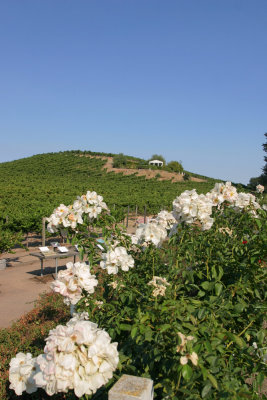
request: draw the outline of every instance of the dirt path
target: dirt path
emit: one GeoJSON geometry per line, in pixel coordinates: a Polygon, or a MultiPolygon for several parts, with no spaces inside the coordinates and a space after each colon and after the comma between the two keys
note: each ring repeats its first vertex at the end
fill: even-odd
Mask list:
{"type": "MultiPolygon", "coordinates": [[[[141,169],[113,168],[113,157],[94,156],[90,155],[80,155],[80,157],[98,158],[106,161],[106,164],[102,167],[108,172],[123,173],[123,175],[132,175],[134,174],[138,176],[144,176],[148,179],[155,178],[157,174],[161,174],[158,180],[170,180],[173,182],[179,182],[183,181],[183,176],[182,174],[165,171],[161,169],[155,170],[145,169],[141,169]]],[[[200,182],[204,182],[206,180],[194,177],[190,177],[190,181],[200,182]]]]}
{"type": "MultiPolygon", "coordinates": [[[[1,254],[1,259],[7,259],[7,268],[0,271],[0,328],[6,328],[19,318],[25,313],[33,309],[35,300],[37,300],[39,294],[50,291],[50,283],[54,280],[55,272],[55,260],[44,260],[44,276],[41,278],[40,260],[28,253],[39,251],[38,246],[41,246],[41,237],[32,233],[29,237],[29,251],[21,248],[14,249],[14,254],[7,253],[1,254]]],[[[136,229],[136,217],[131,215],[129,219],[128,233],[134,233],[136,229]]],[[[72,257],[62,259],[58,259],[58,267],[64,267],[68,261],[74,261],[72,257]]],[[[139,223],[144,222],[142,216],[137,219],[139,223]]],[[[58,238],[50,238],[49,241],[58,240],[58,238]]],[[[49,246],[49,242],[45,244],[49,246]]]]}

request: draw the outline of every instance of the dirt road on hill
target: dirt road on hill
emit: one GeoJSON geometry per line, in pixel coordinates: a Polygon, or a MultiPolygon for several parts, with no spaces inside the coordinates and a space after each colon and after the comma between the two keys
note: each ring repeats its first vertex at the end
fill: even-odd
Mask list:
{"type": "MultiPolygon", "coordinates": [[[[113,157],[96,156],[88,155],[80,155],[81,157],[98,158],[106,161],[106,164],[102,167],[108,172],[123,173],[123,175],[132,175],[134,174],[138,176],[144,176],[148,179],[155,178],[157,174],[160,174],[160,178],[156,178],[159,180],[170,180],[173,182],[179,182],[183,181],[183,175],[181,174],[165,171],[161,169],[155,170],[146,169],[118,168],[113,168],[113,157]]],[[[206,180],[194,177],[190,177],[190,181],[201,182],[205,182],[206,180]]]]}

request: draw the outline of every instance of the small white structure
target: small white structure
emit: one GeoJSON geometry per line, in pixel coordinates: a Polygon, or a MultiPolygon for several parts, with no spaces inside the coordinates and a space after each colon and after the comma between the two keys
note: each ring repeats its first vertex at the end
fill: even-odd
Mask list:
{"type": "Polygon", "coordinates": [[[159,160],[151,160],[150,162],[149,160],[149,165],[157,166],[162,167],[163,166],[163,162],[159,160]]]}

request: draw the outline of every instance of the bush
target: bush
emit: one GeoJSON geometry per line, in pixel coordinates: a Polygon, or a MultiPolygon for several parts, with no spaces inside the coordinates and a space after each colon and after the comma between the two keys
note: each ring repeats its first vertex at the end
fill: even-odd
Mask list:
{"type": "Polygon", "coordinates": [[[169,162],[167,166],[169,170],[174,172],[181,173],[184,171],[184,170],[181,163],[180,163],[176,161],[172,161],[170,162],[169,162]]]}
{"type": "Polygon", "coordinates": [[[145,169],[149,168],[148,162],[144,161],[140,161],[137,165],[137,168],[140,169],[145,169]]]}
{"type": "Polygon", "coordinates": [[[246,383],[246,379],[257,373],[256,386],[261,384],[266,369],[260,354],[253,346],[254,341],[259,349],[265,347],[263,323],[266,298],[265,285],[266,273],[263,259],[266,255],[266,221],[261,219],[256,221],[245,215],[241,217],[230,208],[216,216],[216,224],[211,231],[201,232],[198,227],[186,226],[161,249],[156,249],[149,245],[143,252],[135,254],[136,267],[127,273],[120,273],[115,278],[106,275],[96,298],[105,302],[99,310],[95,308],[95,300],[88,298],[89,307],[82,301],[77,310],[88,312],[91,319],[107,330],[113,340],[118,342],[122,360],[122,373],[152,377],[155,385],[155,399],[180,399],[193,400],[201,397],[207,399],[221,398],[238,399],[243,397],[258,398],[256,392],[246,383]],[[153,276],[163,277],[171,285],[166,287],[166,295],[154,297],[153,286],[148,285],[153,276]],[[181,356],[194,353],[198,354],[198,364],[194,365],[190,360],[185,364],[181,365],[181,356]],[[182,345],[178,332],[186,336],[193,336],[194,340],[187,343],[185,352],[177,351],[182,345]],[[111,285],[115,281],[117,285],[115,290],[111,285]],[[256,230],[258,234],[250,234],[256,230]]]}
{"type": "Polygon", "coordinates": [[[188,173],[184,173],[183,178],[184,181],[186,181],[190,180],[190,175],[188,173]]]}
{"type": "Polygon", "coordinates": [[[113,168],[123,168],[127,166],[127,157],[122,153],[119,154],[114,156],[113,159],[113,168]]]}
{"type": "Polygon", "coordinates": [[[23,235],[19,232],[15,233],[6,229],[5,229],[3,225],[0,225],[0,254],[6,252],[11,252],[15,245],[22,245],[23,235]]]}
{"type": "MultiPolygon", "coordinates": [[[[266,298],[267,226],[266,213],[251,195],[237,195],[235,188],[228,184],[216,186],[208,196],[198,195],[194,190],[175,199],[173,214],[163,211],[150,224],[139,227],[133,239],[114,225],[114,219],[104,207],[97,217],[89,217],[85,203],[84,223],[68,229],[74,243],[78,243],[82,255],[86,254],[99,283],[93,296],[82,287],[82,292],[77,290],[75,303],[77,312],[87,312],[90,320],[107,331],[113,342],[118,342],[120,362],[115,380],[123,373],[153,378],[156,399],[189,400],[202,399],[226,399],[237,400],[241,398],[258,399],[258,393],[266,374],[266,337],[263,327],[266,310],[266,298]],[[95,229],[102,230],[104,242],[100,253],[94,237],[87,235],[89,222],[95,229]],[[246,380],[254,376],[254,384],[250,387],[246,380]]],[[[107,387],[87,398],[96,399],[107,391],[107,387]]],[[[69,301],[73,293],[63,290],[65,300],[69,301]]],[[[66,286],[66,274],[62,274],[62,280],[56,284],[66,286]]],[[[68,279],[78,280],[78,276],[73,278],[70,273],[68,279]]]]}

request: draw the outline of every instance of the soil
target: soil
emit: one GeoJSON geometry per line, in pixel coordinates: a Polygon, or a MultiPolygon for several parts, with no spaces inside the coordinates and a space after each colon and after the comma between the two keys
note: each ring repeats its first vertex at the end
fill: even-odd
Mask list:
{"type": "MultiPolygon", "coordinates": [[[[8,327],[25,313],[33,309],[35,301],[41,293],[48,292],[51,290],[50,285],[55,276],[55,260],[48,260],[44,261],[44,276],[41,277],[40,263],[39,259],[28,254],[37,250],[36,246],[29,246],[29,251],[22,249],[15,249],[13,254],[4,254],[0,257],[7,259],[7,265],[6,269],[0,271],[0,328],[4,328],[8,327]]],[[[73,261],[73,257],[58,260],[58,265],[62,267],[69,261],[73,261]]]]}
{"type": "MultiPolygon", "coordinates": [[[[4,270],[0,270],[0,329],[8,327],[25,313],[33,309],[34,303],[40,294],[51,290],[50,285],[55,278],[55,260],[44,260],[44,274],[41,278],[41,267],[39,259],[30,255],[30,253],[39,251],[39,246],[42,246],[41,241],[41,236],[33,233],[28,235],[27,239],[23,244],[28,247],[27,249],[19,248],[14,249],[12,253],[3,253],[0,258],[7,260],[7,266],[4,270]]],[[[134,233],[137,225],[137,221],[135,216],[129,215],[127,233],[134,233]]],[[[67,257],[62,259],[58,259],[58,270],[63,269],[68,261],[73,261],[73,257],[67,257]]],[[[59,238],[50,238],[45,242],[48,247],[52,241],[59,240],[59,238]]],[[[138,223],[143,222],[143,218],[139,216],[138,223]]]]}
{"type": "MultiPolygon", "coordinates": [[[[145,169],[120,168],[113,168],[113,157],[94,156],[90,155],[80,155],[81,157],[98,158],[103,159],[101,160],[106,160],[106,164],[103,167],[103,169],[106,169],[106,172],[110,172],[121,173],[124,175],[131,175],[144,176],[148,179],[155,178],[158,173],[161,177],[156,179],[161,180],[170,180],[173,182],[179,182],[183,181],[183,175],[178,173],[170,172],[159,169],[155,170],[145,169]]],[[[189,180],[197,182],[206,182],[206,180],[194,177],[190,177],[189,180]]]]}

